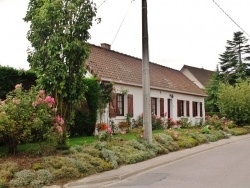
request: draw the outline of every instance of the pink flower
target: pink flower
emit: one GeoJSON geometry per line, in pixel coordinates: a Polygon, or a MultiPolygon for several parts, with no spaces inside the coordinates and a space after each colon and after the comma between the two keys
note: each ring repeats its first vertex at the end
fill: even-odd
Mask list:
{"type": "Polygon", "coordinates": [[[22,88],[22,84],[20,84],[22,83],[18,84],[15,86],[15,90],[22,88]]]}
{"type": "Polygon", "coordinates": [[[39,92],[39,96],[44,97],[45,95],[45,90],[40,90],[39,92]]]}
{"type": "Polygon", "coordinates": [[[37,100],[37,104],[40,104],[44,102],[44,101],[40,96],[37,100]]]}
{"type": "Polygon", "coordinates": [[[55,104],[55,101],[53,97],[49,96],[47,96],[44,101],[49,104],[50,108],[51,107],[55,104]]]}
{"type": "Polygon", "coordinates": [[[57,131],[58,133],[62,133],[63,131],[62,127],[58,125],[59,126],[56,126],[57,131]]]}
{"type": "Polygon", "coordinates": [[[107,127],[107,131],[110,135],[112,132],[112,131],[111,127],[107,127]]]}
{"type": "Polygon", "coordinates": [[[56,119],[55,117],[57,123],[60,125],[63,125],[64,123],[63,117],[62,119],[59,115],[57,117],[56,115],[56,119]]]}

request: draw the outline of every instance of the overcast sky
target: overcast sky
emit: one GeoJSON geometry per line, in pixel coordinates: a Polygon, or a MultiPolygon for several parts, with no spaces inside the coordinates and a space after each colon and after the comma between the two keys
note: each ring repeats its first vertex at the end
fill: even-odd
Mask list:
{"type": "MultiPolygon", "coordinates": [[[[233,33],[241,29],[217,7],[213,0],[148,0],[148,24],[150,61],[156,63],[172,68],[180,70],[184,64],[197,67],[211,70],[215,70],[218,63],[219,54],[223,53],[225,50],[226,41],[233,39],[233,33]]],[[[142,57],[141,22],[141,0],[94,0],[98,7],[98,15],[103,21],[99,24],[95,23],[90,31],[91,37],[90,42],[96,45],[103,43],[113,44],[110,49],[126,54],[140,58],[142,57]],[[123,19],[123,24],[121,25],[123,19]]],[[[0,64],[18,68],[28,69],[29,65],[27,61],[27,50],[29,43],[26,38],[26,34],[30,26],[22,20],[26,13],[29,0],[0,0],[0,64]]],[[[216,3],[239,25],[250,35],[250,26],[249,22],[250,14],[250,0],[215,0],[216,3]]],[[[250,38],[245,34],[248,39],[250,38]]]]}

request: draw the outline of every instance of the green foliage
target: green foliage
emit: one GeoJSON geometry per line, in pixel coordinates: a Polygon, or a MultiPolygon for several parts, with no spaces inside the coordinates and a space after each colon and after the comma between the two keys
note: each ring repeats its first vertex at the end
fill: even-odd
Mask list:
{"type": "Polygon", "coordinates": [[[34,180],[36,176],[34,172],[31,170],[25,170],[27,169],[20,171],[15,173],[14,177],[15,178],[10,181],[10,185],[14,187],[23,186],[27,186],[34,180]]]}
{"type": "Polygon", "coordinates": [[[159,143],[169,150],[169,151],[173,152],[171,151],[175,151],[179,150],[179,147],[177,143],[175,142],[174,142],[173,138],[169,135],[162,133],[160,134],[158,134],[154,135],[154,139],[159,143]]]}
{"type": "Polygon", "coordinates": [[[237,125],[249,124],[250,122],[250,97],[249,92],[250,94],[250,90],[249,79],[247,82],[247,80],[240,83],[238,83],[234,86],[232,86],[228,84],[222,84],[219,91],[218,98],[218,105],[222,113],[226,114],[226,117],[236,122],[237,125]]]}
{"type": "Polygon", "coordinates": [[[0,188],[8,188],[9,187],[7,181],[3,179],[0,178],[0,188]]]}
{"type": "Polygon", "coordinates": [[[49,94],[55,97],[55,99],[59,114],[66,120],[66,127],[64,130],[63,139],[60,144],[66,144],[67,130],[73,122],[74,114],[74,105],[77,104],[84,99],[84,94],[86,87],[82,79],[85,74],[84,64],[90,52],[89,46],[87,41],[90,37],[88,30],[91,28],[93,19],[96,15],[96,8],[94,3],[90,0],[83,1],[79,0],[73,0],[69,1],[65,0],[50,1],[38,0],[30,0],[27,12],[24,20],[30,23],[30,29],[27,35],[28,40],[31,42],[32,48],[29,49],[28,54],[28,61],[30,64],[31,69],[35,71],[38,77],[37,81],[40,88],[45,88],[49,94]]]}
{"type": "Polygon", "coordinates": [[[76,109],[76,113],[74,121],[74,126],[70,127],[71,136],[89,136],[93,135],[95,129],[95,125],[97,120],[97,113],[99,105],[101,98],[101,90],[99,82],[100,81],[93,77],[91,78],[84,78],[83,80],[88,89],[85,93],[85,97],[86,101],[83,101],[76,109]]]}
{"type": "MultiPolygon", "coordinates": [[[[154,130],[163,129],[165,125],[164,119],[162,119],[162,118],[155,115],[151,114],[152,126],[152,130],[154,130]]],[[[137,119],[132,122],[132,126],[133,128],[138,127],[142,127],[143,125],[143,114],[142,114],[138,116],[137,119]]]]}
{"type": "Polygon", "coordinates": [[[221,81],[221,75],[220,75],[218,67],[217,68],[216,72],[212,75],[212,77],[207,85],[206,84],[205,90],[207,95],[208,95],[205,99],[205,106],[206,112],[219,112],[219,109],[217,105],[218,96],[219,85],[221,81]]]}
{"type": "Polygon", "coordinates": [[[54,100],[51,96],[46,96],[44,90],[40,90],[39,94],[35,87],[33,87],[27,92],[23,91],[21,83],[16,86],[14,91],[9,93],[6,100],[1,102],[0,107],[0,137],[6,144],[8,149],[8,153],[13,154],[17,154],[17,147],[18,143],[35,141],[40,142],[45,140],[53,143],[57,141],[60,137],[62,131],[62,127],[64,123],[63,119],[59,116],[55,116],[54,100]]]}
{"type": "Polygon", "coordinates": [[[240,135],[244,135],[249,133],[250,132],[249,129],[248,129],[241,127],[234,127],[236,128],[232,128],[229,130],[229,134],[230,132],[231,134],[236,136],[240,135]]]}
{"type": "Polygon", "coordinates": [[[22,83],[24,89],[27,90],[31,88],[31,86],[35,85],[37,83],[35,82],[36,78],[37,78],[35,73],[31,71],[18,70],[11,67],[7,67],[3,66],[0,65],[0,99],[4,100],[5,98],[6,100],[6,94],[13,90],[14,89],[16,84],[18,84],[22,83]]]}
{"type": "Polygon", "coordinates": [[[210,126],[208,127],[213,127],[213,128],[218,130],[222,130],[223,128],[224,123],[223,122],[217,115],[213,115],[212,117],[208,116],[205,117],[205,125],[210,126]]]}
{"type": "MultiPolygon", "coordinates": [[[[40,161],[33,164],[31,169],[22,170],[18,172],[17,164],[13,163],[2,163],[0,166],[0,186],[4,187],[9,185],[12,187],[16,186],[27,187],[41,187],[58,181],[63,182],[76,179],[109,170],[121,166],[121,165],[135,163],[149,159],[158,155],[166,154],[171,151],[175,151],[184,148],[190,148],[203,143],[216,141],[220,139],[227,138],[227,135],[222,130],[215,130],[213,126],[207,126],[209,131],[207,134],[202,134],[202,132],[199,128],[177,129],[169,129],[164,132],[158,133],[153,135],[153,142],[149,143],[146,139],[141,138],[128,140],[124,137],[123,139],[115,137],[113,142],[100,142],[98,141],[91,144],[73,146],[66,155],[43,157],[40,161]],[[172,135],[176,135],[175,140],[173,139],[172,135]]],[[[229,129],[233,135],[238,135],[250,133],[250,128],[240,127],[229,129]]]]}
{"type": "Polygon", "coordinates": [[[248,40],[243,34],[242,32],[235,32],[234,35],[233,40],[228,40],[227,42],[226,51],[222,54],[220,56],[221,73],[224,83],[227,82],[232,85],[236,84],[238,79],[242,79],[244,80],[248,77],[250,76],[250,63],[249,65],[250,59],[250,45],[246,43],[248,42],[248,40]]]}
{"type": "Polygon", "coordinates": [[[178,125],[179,124],[181,128],[190,128],[192,126],[191,122],[187,119],[189,118],[180,118],[182,119],[178,121],[178,125]]]}
{"type": "Polygon", "coordinates": [[[220,112],[206,112],[206,114],[204,115],[208,116],[212,117],[212,116],[216,115],[220,118],[222,118],[226,116],[226,115],[220,112]]]}
{"type": "MultiPolygon", "coordinates": [[[[18,167],[17,163],[9,162],[5,162],[7,163],[2,163],[0,166],[0,180],[2,180],[4,186],[5,182],[6,182],[10,180],[14,177],[14,174],[18,171],[18,167]]],[[[1,182],[0,184],[1,186],[1,182]]]]}
{"type": "Polygon", "coordinates": [[[99,107],[98,107],[100,123],[102,123],[103,122],[102,117],[103,113],[104,113],[107,106],[107,104],[109,104],[113,99],[113,83],[111,82],[106,82],[102,81],[100,84],[101,93],[99,102],[99,107]]]}

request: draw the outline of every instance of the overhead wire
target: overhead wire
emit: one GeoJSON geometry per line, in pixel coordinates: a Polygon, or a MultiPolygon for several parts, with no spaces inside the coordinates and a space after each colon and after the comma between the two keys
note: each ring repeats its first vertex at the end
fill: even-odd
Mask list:
{"type": "Polygon", "coordinates": [[[122,26],[127,15],[132,4],[132,2],[135,0],[131,0],[130,4],[126,12],[120,25],[113,40],[111,44],[111,46],[112,46],[121,28],[121,26],[122,26]]]}
{"type": "Polygon", "coordinates": [[[107,1],[105,0],[96,8],[98,9],[107,1]]]}
{"type": "Polygon", "coordinates": [[[230,15],[229,17],[229,13],[228,15],[217,2],[214,1],[216,0],[212,0],[215,4],[228,18],[238,27],[240,28],[238,29],[241,29],[250,39],[250,35],[238,24],[235,20],[234,21],[230,15]]]}

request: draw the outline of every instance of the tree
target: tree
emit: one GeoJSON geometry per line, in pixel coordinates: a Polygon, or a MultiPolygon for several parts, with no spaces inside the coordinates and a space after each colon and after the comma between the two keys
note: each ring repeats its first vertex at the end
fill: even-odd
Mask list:
{"type": "Polygon", "coordinates": [[[219,112],[219,109],[217,104],[218,94],[219,86],[221,81],[221,77],[220,75],[218,65],[215,73],[213,73],[212,77],[209,82],[205,89],[206,90],[206,94],[208,95],[205,99],[205,107],[207,112],[219,112]]]}
{"type": "Polygon", "coordinates": [[[229,83],[233,85],[234,84],[236,83],[239,78],[243,79],[243,80],[250,76],[250,45],[246,43],[249,41],[244,37],[242,32],[236,32],[235,31],[234,36],[232,41],[228,40],[227,43],[226,50],[222,55],[221,53],[220,57],[221,73],[222,76],[224,81],[229,83]]]}
{"type": "Polygon", "coordinates": [[[26,16],[24,19],[26,22],[30,22],[30,29],[27,35],[28,40],[31,42],[32,47],[28,51],[28,59],[31,69],[37,73],[38,78],[37,82],[40,87],[45,89],[50,94],[55,97],[58,113],[61,116],[66,120],[67,129],[73,121],[74,113],[73,106],[83,99],[86,88],[83,81],[83,78],[85,74],[84,63],[90,52],[87,40],[91,37],[88,31],[92,25],[93,19],[96,15],[96,8],[92,0],[30,0],[26,16]]]}
{"type": "Polygon", "coordinates": [[[237,82],[234,86],[227,84],[222,84],[220,87],[218,94],[218,101],[217,103],[219,108],[222,113],[226,114],[226,117],[233,120],[239,125],[246,125],[250,123],[250,94],[249,96],[250,90],[250,79],[249,79],[238,83],[237,82]]]}

